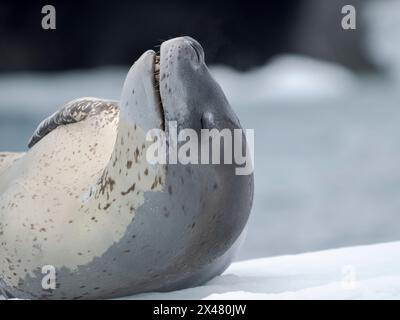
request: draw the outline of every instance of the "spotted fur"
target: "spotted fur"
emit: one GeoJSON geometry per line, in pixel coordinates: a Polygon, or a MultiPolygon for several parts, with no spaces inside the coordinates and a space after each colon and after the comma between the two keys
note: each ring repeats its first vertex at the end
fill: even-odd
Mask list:
{"type": "Polygon", "coordinates": [[[6,171],[6,175],[0,175],[0,245],[0,273],[7,286],[16,286],[32,275],[44,265],[51,264],[58,269],[65,268],[73,272],[81,265],[85,265],[104,254],[110,247],[124,236],[126,229],[135,218],[136,211],[144,202],[144,192],[160,190],[164,176],[162,171],[149,165],[145,158],[147,146],[151,143],[145,141],[145,131],[138,125],[132,125],[120,120],[118,103],[95,98],[83,98],[67,104],[60,110],[41,123],[29,145],[36,146],[24,155],[10,155],[4,156],[9,164],[15,159],[21,159],[6,171]],[[18,175],[18,183],[14,180],[18,175]]]}

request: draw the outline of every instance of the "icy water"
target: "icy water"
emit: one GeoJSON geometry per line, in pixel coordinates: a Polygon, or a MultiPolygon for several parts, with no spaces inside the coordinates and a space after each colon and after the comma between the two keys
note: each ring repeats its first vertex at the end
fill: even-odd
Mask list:
{"type": "Polygon", "coordinates": [[[26,149],[26,145],[29,138],[36,126],[39,120],[39,117],[28,117],[21,115],[6,114],[2,114],[0,118],[0,138],[1,136],[0,145],[0,151],[21,151],[26,149]]]}
{"type": "Polygon", "coordinates": [[[358,96],[353,98],[350,103],[346,100],[326,101],[316,105],[298,104],[294,106],[279,105],[252,109],[252,112],[239,111],[245,126],[252,126],[256,129],[255,164],[256,190],[254,208],[247,241],[241,253],[241,258],[250,258],[258,256],[277,255],[359,244],[372,243],[400,239],[400,231],[398,227],[400,220],[400,173],[399,169],[400,157],[400,111],[397,99],[392,101],[386,97],[360,91],[358,96]]]}

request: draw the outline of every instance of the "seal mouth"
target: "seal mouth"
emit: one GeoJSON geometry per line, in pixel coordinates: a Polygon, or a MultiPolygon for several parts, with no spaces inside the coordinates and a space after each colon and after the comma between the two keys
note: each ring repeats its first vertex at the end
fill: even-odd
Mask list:
{"type": "Polygon", "coordinates": [[[160,54],[155,54],[154,57],[154,82],[156,97],[158,102],[162,120],[161,118],[162,123],[161,125],[163,130],[165,131],[165,114],[160,91],[160,54]]]}

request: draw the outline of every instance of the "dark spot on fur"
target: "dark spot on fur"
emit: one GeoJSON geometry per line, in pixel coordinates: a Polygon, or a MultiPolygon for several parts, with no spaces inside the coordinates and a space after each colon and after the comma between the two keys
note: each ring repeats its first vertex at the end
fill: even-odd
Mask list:
{"type": "Polygon", "coordinates": [[[128,190],[124,192],[125,191],[121,192],[121,195],[125,196],[125,195],[129,194],[129,193],[134,191],[136,186],[135,182],[128,190]]]}
{"type": "Polygon", "coordinates": [[[100,187],[99,192],[104,195],[105,192],[108,187],[112,193],[115,183],[115,181],[110,177],[106,177],[108,176],[108,172],[105,170],[103,173],[102,177],[100,179],[100,187]]]}
{"type": "Polygon", "coordinates": [[[157,187],[158,183],[158,181],[157,177],[156,177],[151,187],[151,191],[152,190],[157,187]]]}
{"type": "Polygon", "coordinates": [[[131,169],[131,168],[133,164],[133,162],[129,160],[128,162],[127,160],[127,166],[126,164],[127,168],[127,169],[131,169]]]}
{"type": "Polygon", "coordinates": [[[139,154],[139,150],[137,147],[134,153],[135,162],[139,161],[138,160],[139,154]]]}

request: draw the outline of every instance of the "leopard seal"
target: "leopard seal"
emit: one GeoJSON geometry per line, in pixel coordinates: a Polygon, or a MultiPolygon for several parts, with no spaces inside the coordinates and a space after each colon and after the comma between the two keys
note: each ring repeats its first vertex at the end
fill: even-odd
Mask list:
{"type": "Polygon", "coordinates": [[[178,130],[189,127],[198,132],[203,128],[218,129],[241,129],[240,124],[221,89],[211,76],[205,63],[204,52],[199,43],[190,37],[179,37],[162,43],[159,55],[150,50],[144,53],[129,70],[123,88],[120,102],[96,98],[81,98],[70,102],[41,123],[29,142],[29,152],[17,154],[7,153],[0,154],[0,288],[5,296],[32,299],[95,299],[112,298],[150,291],[168,291],[200,285],[223,272],[231,262],[242,239],[251,209],[253,199],[254,175],[235,175],[236,163],[204,165],[198,164],[151,164],[146,159],[146,152],[152,142],[145,139],[147,131],[156,128],[168,132],[167,121],[176,121],[178,130]],[[53,266],[55,287],[43,286],[43,266],[53,266]]]}

